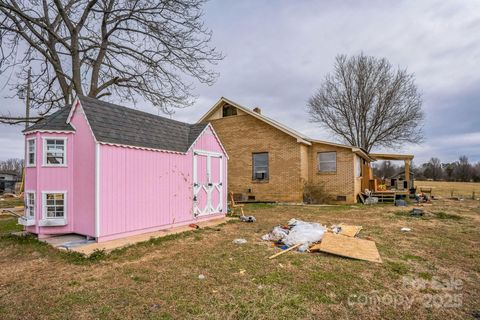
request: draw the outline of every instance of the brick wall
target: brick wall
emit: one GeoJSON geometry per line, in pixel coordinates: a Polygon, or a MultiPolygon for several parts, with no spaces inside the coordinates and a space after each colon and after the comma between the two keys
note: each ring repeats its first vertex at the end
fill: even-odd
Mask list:
{"type": "Polygon", "coordinates": [[[326,190],[335,200],[337,196],[346,196],[346,202],[352,203],[356,202],[355,189],[359,189],[359,183],[357,183],[354,173],[354,155],[350,149],[321,144],[319,143],[313,143],[310,149],[310,165],[309,176],[312,183],[324,184],[326,190]],[[318,171],[318,167],[317,154],[320,152],[331,152],[335,151],[337,155],[337,170],[333,173],[322,173],[318,171]]]}
{"type": "Polygon", "coordinates": [[[209,119],[225,148],[230,158],[228,165],[228,190],[235,193],[240,193],[255,196],[255,200],[291,202],[303,202],[304,183],[307,181],[324,185],[327,191],[335,200],[337,196],[345,196],[348,203],[356,203],[356,195],[361,189],[361,178],[355,178],[355,154],[349,149],[318,143],[313,143],[309,146],[297,142],[295,138],[252,116],[244,113],[239,115],[221,118],[216,115],[209,119]],[[269,180],[264,182],[252,180],[252,154],[256,152],[269,152],[269,180]],[[335,151],[337,155],[337,171],[333,173],[318,173],[317,152],[335,151]],[[251,194],[247,191],[251,189],[251,194]]]}
{"type": "Polygon", "coordinates": [[[304,181],[302,177],[307,177],[306,164],[301,168],[302,156],[305,164],[308,159],[308,150],[304,148],[301,152],[302,145],[295,140],[292,136],[288,135],[264,122],[249,115],[239,115],[210,120],[211,123],[223,144],[230,158],[228,165],[228,188],[231,192],[248,194],[248,188],[252,189],[251,195],[255,195],[257,200],[266,200],[292,202],[303,202],[303,189],[304,181]],[[252,179],[252,152],[269,152],[269,180],[265,182],[259,182],[252,179]]]}

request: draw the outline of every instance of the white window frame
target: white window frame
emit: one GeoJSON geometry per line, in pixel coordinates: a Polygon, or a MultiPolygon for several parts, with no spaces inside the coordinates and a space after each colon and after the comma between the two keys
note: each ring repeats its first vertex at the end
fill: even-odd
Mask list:
{"type": "Polygon", "coordinates": [[[337,152],[335,151],[327,151],[323,152],[318,152],[317,154],[318,168],[318,172],[321,173],[336,173],[337,171],[337,152]],[[334,153],[335,155],[335,160],[333,161],[322,161],[320,160],[320,156],[321,154],[325,154],[327,153],[334,153]],[[323,163],[335,163],[335,170],[322,170],[321,165],[323,163]]]}
{"type": "Polygon", "coordinates": [[[36,165],[36,145],[37,145],[35,136],[34,138],[29,138],[25,141],[27,141],[26,146],[26,158],[27,156],[26,163],[26,167],[35,167],[36,165]],[[31,153],[29,148],[30,146],[30,141],[33,141],[33,163],[30,163],[30,153],[31,153]]]}
{"type": "Polygon", "coordinates": [[[68,205],[67,196],[67,191],[42,191],[42,218],[39,222],[39,226],[63,226],[67,224],[68,205]],[[47,217],[47,199],[46,199],[48,194],[63,194],[64,199],[63,208],[64,213],[63,217],[47,217]]]}
{"type": "Polygon", "coordinates": [[[42,166],[49,167],[66,167],[67,165],[67,144],[68,140],[67,137],[59,137],[49,136],[47,137],[42,137],[43,141],[42,146],[43,144],[42,153],[43,162],[42,166]],[[63,140],[64,142],[64,148],[63,153],[64,163],[62,164],[48,164],[47,161],[47,140],[63,140]]]}
{"type": "Polygon", "coordinates": [[[33,191],[26,191],[25,194],[25,217],[29,220],[33,220],[35,219],[36,207],[36,193],[33,191]],[[33,206],[30,206],[31,195],[32,197],[33,195],[33,206]],[[32,209],[33,213],[34,214],[30,215],[31,210],[29,209],[32,209]]]}
{"type": "Polygon", "coordinates": [[[362,176],[362,170],[363,160],[360,156],[356,155],[355,164],[355,175],[357,178],[361,178],[362,176]]]}
{"type": "Polygon", "coordinates": [[[269,152],[253,152],[252,155],[252,180],[261,182],[262,181],[269,181],[270,177],[270,169],[269,152]],[[266,172],[265,178],[261,179],[256,178],[256,173],[255,169],[259,167],[257,166],[255,166],[255,155],[263,155],[265,154],[266,156],[266,166],[263,166],[266,168],[266,172]]]}

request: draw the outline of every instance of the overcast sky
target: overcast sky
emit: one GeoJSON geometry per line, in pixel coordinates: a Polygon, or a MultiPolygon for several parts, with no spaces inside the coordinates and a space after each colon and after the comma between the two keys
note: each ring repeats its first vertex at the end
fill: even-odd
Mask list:
{"type": "MultiPolygon", "coordinates": [[[[258,1],[236,1],[214,0],[205,6],[205,22],[214,32],[213,44],[227,56],[215,69],[221,74],[216,83],[210,87],[198,85],[194,92],[198,97],[195,106],[177,112],[173,117],[181,121],[196,122],[222,95],[250,108],[260,106],[264,114],[314,138],[336,141],[334,137],[308,121],[306,102],[332,68],[336,54],[357,54],[363,51],[367,55],[386,57],[392,64],[404,67],[416,75],[416,82],[423,94],[426,117],[425,127],[426,141],[420,145],[407,145],[401,150],[377,150],[413,153],[417,164],[435,156],[444,161],[453,161],[464,154],[474,161],[480,161],[480,1],[417,1],[258,1]]],[[[0,160],[22,156],[23,144],[21,127],[0,126],[0,160]]],[[[23,102],[3,98],[10,94],[5,88],[0,94],[0,112],[23,113],[23,102]]],[[[154,113],[153,107],[141,104],[136,107],[154,113]]]]}

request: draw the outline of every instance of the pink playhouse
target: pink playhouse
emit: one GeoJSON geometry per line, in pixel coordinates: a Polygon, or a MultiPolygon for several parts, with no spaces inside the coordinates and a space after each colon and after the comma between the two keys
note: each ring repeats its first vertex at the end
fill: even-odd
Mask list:
{"type": "Polygon", "coordinates": [[[25,214],[19,221],[28,232],[35,233],[41,238],[62,234],[80,234],[100,242],[127,236],[179,226],[195,222],[223,217],[227,207],[227,154],[210,124],[188,124],[87,97],[78,97],[71,108],[64,108],[34,124],[24,131],[26,141],[25,214]]]}

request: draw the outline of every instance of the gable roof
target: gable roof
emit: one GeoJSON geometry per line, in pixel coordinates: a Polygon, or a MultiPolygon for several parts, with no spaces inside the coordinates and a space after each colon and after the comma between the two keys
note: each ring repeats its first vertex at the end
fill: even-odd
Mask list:
{"type": "Polygon", "coordinates": [[[208,118],[221,106],[225,103],[229,104],[258,119],[265,122],[291,136],[297,139],[297,142],[303,143],[309,145],[311,145],[310,139],[306,136],[297,131],[286,126],[272,119],[254,111],[228,99],[222,96],[217,103],[201,118],[196,122],[199,123],[204,122],[208,118]]]}
{"type": "Polygon", "coordinates": [[[70,108],[64,107],[53,113],[43,118],[23,131],[24,133],[27,132],[40,131],[44,130],[53,131],[75,131],[74,129],[67,121],[68,115],[69,117],[70,108]]]}
{"type": "MultiPolygon", "coordinates": [[[[96,140],[101,143],[113,144],[179,152],[185,153],[208,125],[207,123],[195,124],[189,124],[133,109],[110,103],[89,97],[79,96],[78,99],[91,129],[96,140]]],[[[77,100],[71,108],[62,108],[57,116],[54,127],[51,122],[38,123],[26,129],[25,132],[44,130],[54,130],[53,128],[57,126],[57,122],[63,122],[62,125],[71,127],[71,131],[75,131],[69,124],[70,120],[69,113],[73,113],[74,108],[77,106],[77,100]]],[[[52,116],[57,115],[56,111],[52,116]]]]}
{"type": "Polygon", "coordinates": [[[284,125],[279,122],[254,111],[222,96],[217,103],[203,116],[199,119],[197,123],[201,123],[207,119],[220,107],[225,104],[229,104],[258,119],[272,126],[297,139],[297,142],[302,143],[308,145],[312,145],[312,143],[316,143],[329,145],[337,147],[350,149],[356,154],[368,160],[372,161],[371,157],[370,157],[366,151],[360,148],[348,145],[335,143],[319,140],[312,139],[295,130],[288,127],[284,125]]]}

